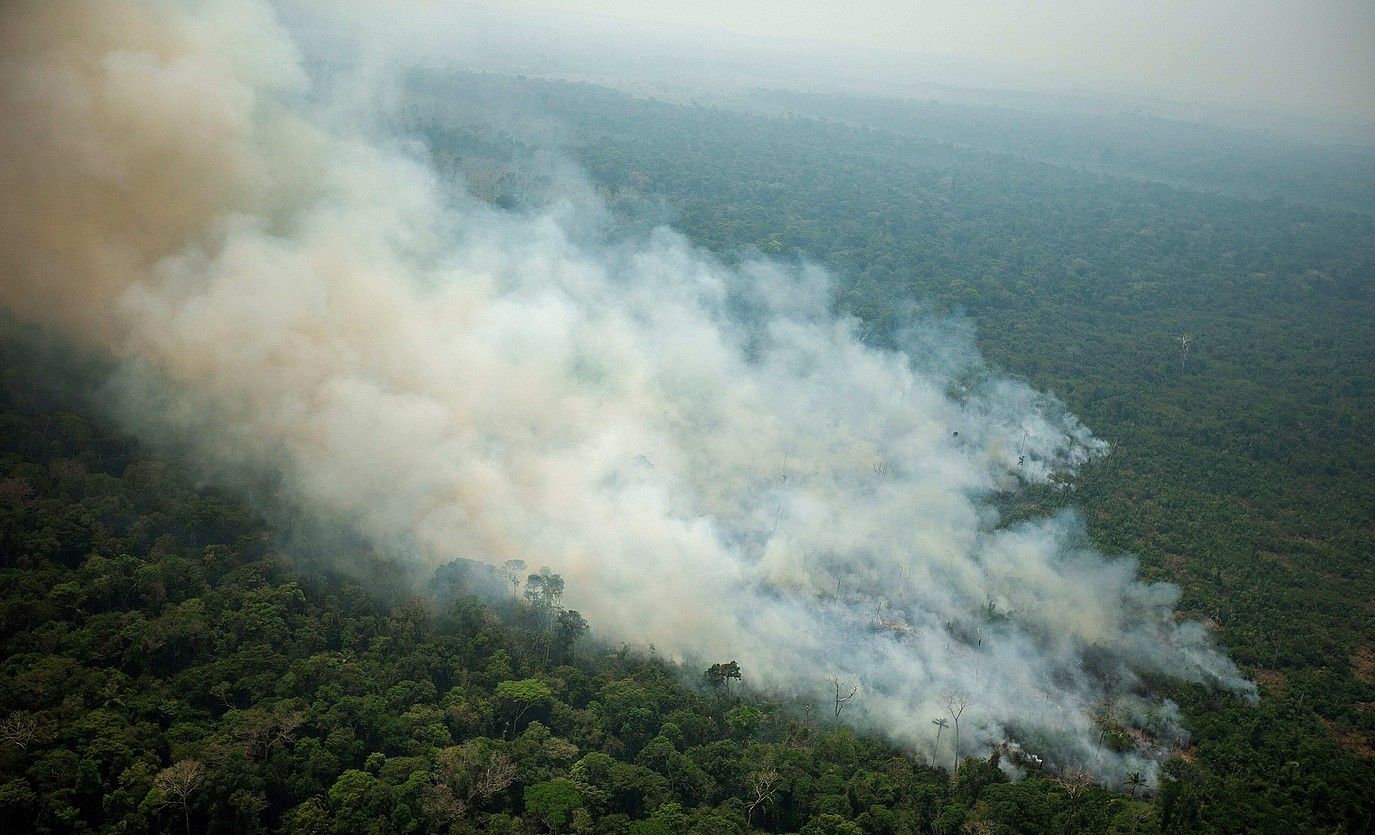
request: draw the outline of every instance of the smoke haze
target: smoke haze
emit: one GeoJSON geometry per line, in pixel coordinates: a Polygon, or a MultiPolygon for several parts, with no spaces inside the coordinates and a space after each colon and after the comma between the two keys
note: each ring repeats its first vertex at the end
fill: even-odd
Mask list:
{"type": "Polygon", "coordinates": [[[1096,553],[1073,514],[1001,526],[990,499],[1023,483],[1047,483],[1107,449],[1053,398],[987,371],[960,324],[914,326],[901,353],[865,345],[854,321],[830,313],[827,276],[817,268],[756,260],[724,265],[668,229],[630,235],[574,180],[538,209],[509,212],[443,186],[414,148],[369,137],[352,105],[314,106],[296,48],[267,5],[246,0],[199,5],[61,0],[12,6],[0,34],[0,173],[7,196],[0,224],[1,302],[123,357],[124,410],[134,431],[189,440],[206,469],[228,482],[270,472],[303,507],[340,519],[421,574],[457,558],[548,565],[568,579],[568,599],[606,639],[645,644],[692,664],[738,658],[750,684],[778,694],[817,698],[832,673],[861,686],[846,718],[932,756],[932,724],[954,691],[973,699],[961,723],[966,751],[1014,739],[1059,765],[1085,765],[1105,777],[1153,769],[1157,745],[1179,734],[1173,706],[1146,691],[1140,676],[1165,676],[1255,694],[1198,623],[1175,620],[1173,586],[1137,582],[1134,561],[1096,553]],[[1134,752],[1104,751],[1094,717],[1109,696],[1121,721],[1148,732],[1134,752]]]}

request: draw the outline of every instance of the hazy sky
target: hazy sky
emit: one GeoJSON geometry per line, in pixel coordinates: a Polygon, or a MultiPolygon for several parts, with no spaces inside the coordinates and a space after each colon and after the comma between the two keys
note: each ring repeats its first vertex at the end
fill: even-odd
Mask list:
{"type": "Polygon", "coordinates": [[[1054,2],[873,0],[491,0],[486,5],[521,11],[559,11],[665,25],[670,29],[712,29],[739,35],[820,41],[877,50],[897,50],[958,58],[990,66],[973,83],[984,84],[1002,74],[1006,84],[1156,95],[1375,123],[1375,0],[1135,0],[1058,0],[1054,2]]]}

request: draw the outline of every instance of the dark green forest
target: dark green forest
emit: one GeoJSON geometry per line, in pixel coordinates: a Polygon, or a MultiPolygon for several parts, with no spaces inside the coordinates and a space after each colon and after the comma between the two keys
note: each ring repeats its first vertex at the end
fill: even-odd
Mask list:
{"type": "Polygon", "coordinates": [[[1098,172],[1105,172],[1235,195],[1347,209],[1370,214],[1375,203],[1375,148],[1349,144],[1317,144],[1264,130],[1231,129],[1083,102],[1044,102],[1038,110],[1034,99],[1021,107],[855,97],[780,90],[758,90],[738,102],[751,110],[776,114],[804,114],[863,127],[876,127],[903,135],[986,150],[1098,172]]]}
{"type": "Polygon", "coordinates": [[[353,578],[332,573],[300,551],[281,548],[282,535],[254,512],[144,451],[102,421],[89,393],[99,388],[99,363],[73,364],[69,350],[8,321],[0,348],[3,359],[0,537],[3,641],[0,812],[6,832],[381,833],[385,832],[736,833],[960,832],[967,825],[1002,831],[1155,832],[1164,816],[1194,816],[1199,803],[1185,792],[1148,800],[1136,786],[1094,787],[1085,778],[1038,775],[1012,785],[994,761],[965,758],[956,778],[794,705],[759,699],[747,690],[750,673],[723,661],[714,677],[585,640],[586,621],[560,606],[563,578],[538,570],[513,586],[478,565],[451,564],[419,594],[386,587],[398,570],[359,548],[331,559],[355,567],[353,578]],[[512,590],[503,602],[471,595],[495,583],[512,590]]]}
{"type": "MultiPolygon", "coordinates": [[[[1106,549],[1138,555],[1145,579],[1174,581],[1184,589],[1183,614],[1215,623],[1220,640],[1260,683],[1264,697],[1256,709],[1180,693],[1195,732],[1206,813],[1200,824],[1226,831],[1256,827],[1271,816],[1321,829],[1338,824],[1343,815],[1296,807],[1326,801],[1336,784],[1352,788],[1350,829],[1370,826],[1375,752],[1375,385],[1375,219],[1366,213],[1314,207],[1348,202],[1375,179],[1369,155],[1349,149],[1296,151],[1280,142],[1260,154],[1255,136],[1223,143],[1221,130],[1192,128],[1185,149],[1170,157],[1169,126],[1129,136],[1119,123],[1082,131],[1071,146],[1049,144],[1048,132],[1020,131],[1029,115],[929,105],[914,107],[891,131],[893,103],[829,97],[811,111],[847,122],[799,115],[768,116],[637,99],[589,86],[467,75],[421,81],[426,96],[441,90],[476,114],[509,108],[555,114],[566,128],[568,147],[613,202],[640,216],[648,203],[694,240],[727,258],[755,252],[817,260],[835,273],[837,309],[862,317],[880,338],[903,328],[917,303],[924,313],[968,316],[986,358],[1060,397],[1114,449],[1080,473],[1072,491],[1032,491],[1006,509],[1013,516],[1070,504],[1084,512],[1093,538],[1106,549]],[[1102,158],[1137,159],[1130,177],[1100,171],[1102,158]],[[1271,193],[1263,200],[1222,193],[1222,185],[1271,193]],[[1312,169],[1330,155],[1343,161],[1316,177],[1312,169]],[[1294,202],[1273,196],[1304,179],[1294,202]],[[1076,165],[1048,163],[1079,151],[1076,165]],[[1169,183],[1149,178],[1169,166],[1169,183]]],[[[431,117],[416,122],[438,153],[485,157],[498,173],[533,152],[519,130],[476,131],[431,117]]],[[[493,199],[515,199],[514,173],[490,179],[493,199]]],[[[802,109],[809,97],[772,94],[766,100],[802,109]]]]}
{"type": "Polygon", "coordinates": [[[863,319],[875,341],[897,344],[914,315],[968,316],[991,362],[1055,394],[1114,448],[1062,490],[1032,490],[1006,500],[1007,518],[1073,505],[1105,551],[1137,554],[1144,578],[1180,584],[1183,616],[1202,618],[1262,690],[1255,706],[1193,686],[1158,684],[1182,708],[1193,742],[1165,765],[1159,787],[1094,785],[1081,775],[1038,773],[1010,783],[994,757],[965,759],[953,775],[800,705],[768,699],[750,688],[751,670],[713,676],[589,639],[585,620],[561,605],[563,579],[529,565],[509,579],[477,564],[454,563],[417,590],[362,542],[301,545],[278,517],[199,481],[169,451],[145,449],[115,428],[99,395],[104,363],[11,320],[0,338],[0,642],[0,818],[9,832],[408,832],[713,833],[1366,832],[1375,827],[1375,349],[1375,222],[1369,213],[1316,207],[1350,203],[1363,186],[1346,184],[1322,201],[1323,178],[1308,178],[1303,201],[1220,192],[1217,177],[1245,180],[1240,171],[1156,155],[1127,177],[1058,160],[1075,155],[978,145],[979,131],[883,129],[847,114],[763,115],[637,99],[595,87],[484,76],[425,78],[403,118],[445,170],[465,173],[480,196],[506,206],[528,199],[527,162],[543,150],[510,119],[502,129],[472,127],[513,102],[563,126],[564,146],[618,213],[664,220],[727,260],[754,253],[816,260],[834,271],[836,309],[863,319]]]}

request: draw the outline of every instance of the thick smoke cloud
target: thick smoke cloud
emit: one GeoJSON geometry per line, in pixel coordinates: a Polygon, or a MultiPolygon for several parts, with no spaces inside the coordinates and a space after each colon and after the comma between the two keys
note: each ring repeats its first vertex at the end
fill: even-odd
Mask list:
{"type": "Polygon", "coordinates": [[[293,499],[324,515],[351,520],[361,534],[422,570],[461,558],[549,565],[568,579],[568,599],[607,638],[645,644],[694,663],[737,658],[754,686],[816,698],[832,673],[861,686],[846,718],[932,756],[932,723],[953,691],[969,694],[961,738],[968,751],[1014,739],[1059,764],[1087,766],[1105,777],[1152,768],[1155,741],[1178,733],[1173,708],[1143,690],[1140,676],[1166,676],[1254,693],[1198,624],[1174,619],[1175,588],[1138,583],[1133,562],[1096,553],[1071,514],[1004,527],[990,503],[996,493],[1068,473],[1106,448],[1053,399],[985,370],[958,326],[915,331],[904,353],[866,347],[854,321],[830,314],[823,271],[761,260],[725,266],[669,230],[620,235],[585,190],[573,189],[537,211],[505,211],[446,189],[418,158],[313,116],[301,105],[308,85],[289,38],[261,3],[47,2],[11,7],[0,34],[0,173],[7,197],[0,229],[3,304],[108,348],[126,360],[126,380],[157,380],[156,397],[130,383],[127,410],[135,430],[188,438],[212,473],[274,472],[293,499]],[[1135,752],[1108,754],[1094,720],[1108,698],[1121,721],[1147,731],[1135,752]]]}

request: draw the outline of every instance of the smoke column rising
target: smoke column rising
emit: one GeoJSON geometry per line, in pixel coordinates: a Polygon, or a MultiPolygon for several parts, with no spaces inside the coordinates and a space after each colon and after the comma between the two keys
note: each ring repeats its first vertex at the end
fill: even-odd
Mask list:
{"type": "Polygon", "coordinates": [[[127,410],[134,431],[187,438],[212,473],[275,473],[296,502],[356,525],[359,533],[422,570],[460,557],[548,565],[568,578],[568,598],[606,638],[647,644],[692,663],[737,658],[754,686],[817,698],[831,673],[860,684],[848,719],[931,756],[931,722],[955,690],[973,698],[961,726],[969,752],[1013,738],[1062,765],[1084,765],[1107,779],[1131,769],[1151,773],[1159,752],[1147,743],[1121,755],[1102,750],[1093,715],[1111,695],[1121,720],[1162,737],[1176,733],[1173,706],[1143,691],[1140,674],[1168,676],[1255,694],[1198,624],[1173,618],[1176,588],[1136,582],[1134,562],[1095,553],[1072,514],[1004,527],[989,503],[994,493],[1072,470],[1106,448],[1051,398],[985,371],[959,327],[929,327],[902,354],[863,345],[855,321],[831,315],[824,272],[760,260],[724,266],[669,230],[621,236],[585,190],[574,189],[538,211],[505,211],[445,189],[419,159],[310,114],[306,74],[270,7],[252,0],[198,4],[54,1],[11,6],[0,37],[0,178],[7,194],[0,222],[1,302],[124,357],[128,380],[156,380],[156,398],[130,383],[127,410]]]}

